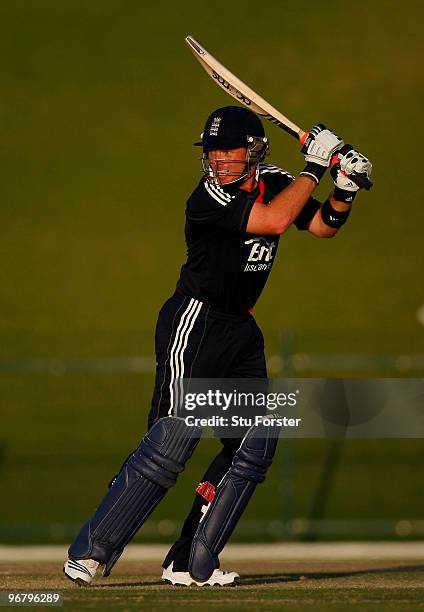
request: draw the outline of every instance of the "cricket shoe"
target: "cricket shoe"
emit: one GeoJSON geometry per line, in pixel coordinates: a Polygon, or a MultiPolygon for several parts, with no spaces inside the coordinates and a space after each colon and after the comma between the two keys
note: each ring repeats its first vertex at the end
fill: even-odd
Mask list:
{"type": "Polygon", "coordinates": [[[91,583],[95,576],[99,566],[98,562],[92,559],[77,560],[69,559],[64,564],[63,572],[68,578],[80,586],[87,586],[91,583]]]}
{"type": "Polygon", "coordinates": [[[189,572],[173,571],[173,562],[166,568],[164,568],[162,575],[162,580],[169,584],[177,586],[188,586],[192,585],[203,586],[235,586],[240,576],[235,572],[226,572],[216,568],[213,573],[207,581],[201,582],[195,581],[191,576],[189,572]]]}

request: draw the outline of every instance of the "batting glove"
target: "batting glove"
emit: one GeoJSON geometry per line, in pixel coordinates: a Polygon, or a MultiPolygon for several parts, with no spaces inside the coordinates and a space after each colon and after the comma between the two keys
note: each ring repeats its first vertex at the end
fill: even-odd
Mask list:
{"type": "Polygon", "coordinates": [[[343,145],[343,140],[339,138],[336,134],[329,130],[322,124],[318,124],[310,130],[301,150],[305,157],[306,165],[305,169],[301,173],[301,175],[312,177],[318,184],[327,169],[330,165],[332,157],[343,145]]]}
{"type": "Polygon", "coordinates": [[[352,180],[351,174],[366,176],[368,180],[372,170],[372,164],[366,157],[354,149],[351,144],[346,144],[338,153],[338,161],[331,169],[330,173],[333,179],[335,186],[334,196],[336,200],[347,203],[351,203],[360,187],[352,180]]]}

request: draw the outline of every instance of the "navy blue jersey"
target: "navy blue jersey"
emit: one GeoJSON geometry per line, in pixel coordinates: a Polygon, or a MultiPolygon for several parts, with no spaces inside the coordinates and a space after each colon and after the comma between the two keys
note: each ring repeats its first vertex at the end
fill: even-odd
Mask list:
{"type": "MultiPolygon", "coordinates": [[[[262,291],[270,274],[277,250],[280,236],[276,235],[247,234],[246,229],[250,213],[255,201],[267,204],[295,179],[292,175],[273,165],[261,163],[259,167],[259,186],[254,192],[249,193],[231,185],[220,185],[203,177],[187,201],[185,233],[187,248],[187,261],[182,267],[177,288],[188,295],[208,304],[219,310],[232,314],[245,313],[254,306],[262,291]]],[[[311,197],[294,223],[298,229],[306,229],[314,213],[318,210],[320,203],[311,197]]]]}

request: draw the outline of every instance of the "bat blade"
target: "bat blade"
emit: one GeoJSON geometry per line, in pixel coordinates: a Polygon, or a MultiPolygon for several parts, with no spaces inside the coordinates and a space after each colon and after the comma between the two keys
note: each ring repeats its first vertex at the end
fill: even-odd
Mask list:
{"type": "Polygon", "coordinates": [[[190,49],[203,68],[214,81],[227,93],[259,115],[267,119],[301,141],[306,133],[282,114],[226,68],[208,52],[191,36],[187,36],[185,40],[190,49]]]}

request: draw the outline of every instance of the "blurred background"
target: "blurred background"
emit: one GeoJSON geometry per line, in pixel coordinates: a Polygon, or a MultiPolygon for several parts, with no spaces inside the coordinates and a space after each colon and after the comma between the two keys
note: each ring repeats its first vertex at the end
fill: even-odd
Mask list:
{"type": "MultiPolygon", "coordinates": [[[[0,162],[1,166],[0,373],[0,543],[66,542],[93,511],[111,477],[144,434],[153,385],[155,321],[160,306],[173,291],[184,256],[184,202],[201,175],[197,152],[192,145],[213,108],[233,103],[205,74],[183,42],[188,33],[304,130],[320,120],[370,157],[374,164],[372,192],[359,194],[348,224],[333,241],[320,240],[293,229],[283,236],[274,271],[254,314],[264,333],[271,376],[302,376],[422,377],[424,373],[423,207],[421,181],[422,72],[424,4],[419,0],[377,0],[359,5],[332,0],[322,3],[285,1],[212,3],[121,0],[18,0],[0,3],[0,162]]],[[[245,515],[233,540],[424,539],[424,491],[421,480],[424,440],[282,440],[276,463],[245,515]]],[[[180,480],[137,537],[141,541],[173,540],[192,501],[193,490],[218,443],[205,439],[180,480]]],[[[296,174],[304,160],[293,138],[268,123],[272,162],[296,174]]],[[[327,178],[318,195],[325,197],[332,184],[327,178]]]]}

